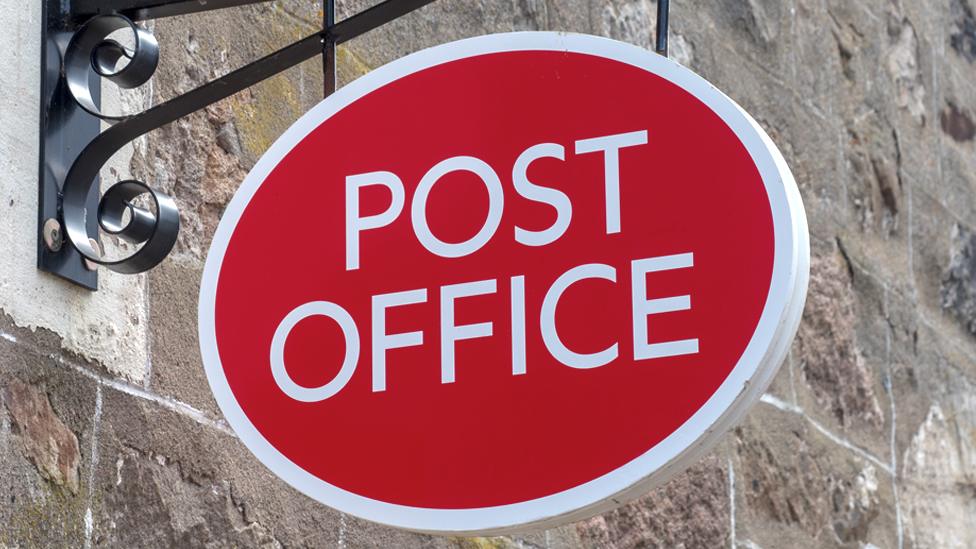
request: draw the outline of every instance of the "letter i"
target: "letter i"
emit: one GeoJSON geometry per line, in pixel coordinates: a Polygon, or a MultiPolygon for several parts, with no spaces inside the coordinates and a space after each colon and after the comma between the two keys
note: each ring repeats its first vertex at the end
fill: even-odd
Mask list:
{"type": "Polygon", "coordinates": [[[524,276],[516,276],[511,279],[512,360],[513,375],[524,375],[526,371],[526,333],[524,276]]]}

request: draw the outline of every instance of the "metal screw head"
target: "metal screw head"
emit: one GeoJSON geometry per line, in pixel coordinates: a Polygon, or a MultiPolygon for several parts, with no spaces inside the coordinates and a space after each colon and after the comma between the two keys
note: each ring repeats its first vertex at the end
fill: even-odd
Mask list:
{"type": "MultiPolygon", "coordinates": [[[[96,252],[100,257],[103,253],[101,245],[98,241],[92,238],[89,238],[89,243],[96,252]]],[[[93,271],[97,270],[98,264],[86,258],[84,261],[85,266],[88,270],[93,271]]]]}
{"type": "Polygon", "coordinates": [[[42,235],[46,248],[52,252],[58,252],[62,248],[63,242],[63,236],[61,224],[57,219],[50,218],[45,221],[42,230],[42,235]]]}

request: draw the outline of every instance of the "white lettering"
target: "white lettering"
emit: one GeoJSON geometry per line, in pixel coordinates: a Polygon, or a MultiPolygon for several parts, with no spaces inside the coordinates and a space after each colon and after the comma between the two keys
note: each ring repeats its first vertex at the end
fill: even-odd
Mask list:
{"type": "Polygon", "coordinates": [[[500,179],[493,169],[486,162],[473,157],[461,156],[447,159],[439,163],[429,170],[419,183],[411,205],[411,214],[414,231],[422,245],[432,253],[442,257],[455,258],[466,256],[479,250],[493,237],[500,223],[504,207],[504,193],[500,179]],[[426,205],[433,186],[444,176],[454,171],[468,171],[478,176],[489,192],[489,210],[484,224],[475,236],[463,243],[448,243],[440,240],[431,232],[426,216],[426,205]]]}
{"type": "Polygon", "coordinates": [[[567,366],[579,369],[590,369],[606,365],[616,359],[618,355],[618,344],[616,343],[601,352],[590,354],[581,354],[572,351],[565,346],[558,335],[555,323],[556,308],[562,295],[572,284],[585,279],[603,279],[616,283],[616,271],[613,267],[602,264],[588,264],[576,267],[566,272],[555,281],[545,296],[541,310],[540,321],[542,336],[545,344],[552,356],[567,366]]]}
{"type": "Polygon", "coordinates": [[[543,158],[554,158],[565,161],[565,148],[561,145],[550,143],[545,143],[531,147],[522,153],[516,161],[513,170],[513,180],[516,191],[523,197],[536,202],[547,204],[556,209],[557,217],[554,223],[547,229],[540,231],[531,231],[515,226],[515,238],[517,242],[529,246],[544,246],[558,240],[566,231],[570,224],[572,216],[572,204],[567,195],[556,189],[536,185],[528,180],[527,171],[533,161],[543,158]]]}
{"type": "Polygon", "coordinates": [[[358,330],[354,321],[347,311],[340,306],[330,302],[321,301],[308,303],[298,307],[289,313],[280,323],[273,336],[270,352],[271,369],[275,382],[284,393],[293,399],[302,402],[320,402],[333,396],[345,387],[351,378],[357,366],[360,352],[360,342],[358,330]],[[340,371],[331,381],[319,387],[310,388],[299,385],[288,374],[284,360],[284,350],[287,339],[293,328],[301,321],[312,316],[326,316],[336,321],[343,333],[346,344],[346,351],[340,371]]]}
{"type": "Polygon", "coordinates": [[[423,332],[419,331],[395,334],[386,334],[386,312],[387,308],[423,303],[427,301],[427,289],[421,289],[373,296],[372,301],[372,392],[381,392],[386,390],[386,354],[387,350],[423,345],[423,332]]]}
{"type": "Polygon", "coordinates": [[[646,293],[646,273],[694,267],[694,260],[692,252],[678,255],[656,257],[632,261],[632,295],[634,354],[634,360],[644,360],[692,354],[697,354],[699,350],[699,339],[690,339],[648,344],[648,316],[691,309],[690,295],[686,295],[648,300],[646,293]]]}
{"type": "Polygon", "coordinates": [[[584,154],[598,152],[604,152],[606,209],[607,234],[621,233],[620,196],[620,171],[619,150],[624,148],[648,144],[648,131],[640,131],[576,141],[576,154],[584,154]]]}
{"type": "Polygon", "coordinates": [[[362,231],[386,226],[392,223],[401,213],[405,202],[405,193],[402,181],[394,174],[390,172],[375,172],[364,174],[348,176],[346,180],[346,270],[357,270],[360,266],[360,235],[362,231]],[[391,203],[388,209],[379,214],[360,218],[360,207],[359,192],[362,187],[381,185],[390,190],[391,196],[391,203]]]}
{"type": "Polygon", "coordinates": [[[522,375],[526,373],[526,324],[525,301],[525,276],[516,276],[511,278],[511,311],[512,333],[512,361],[513,375],[522,375]]]}
{"type": "Polygon", "coordinates": [[[496,280],[488,280],[443,286],[441,290],[441,301],[440,305],[441,313],[440,329],[441,333],[441,381],[446,384],[455,382],[455,343],[458,341],[493,336],[493,322],[488,322],[464,325],[455,325],[455,300],[464,297],[470,297],[495,293],[497,289],[496,280]]]}

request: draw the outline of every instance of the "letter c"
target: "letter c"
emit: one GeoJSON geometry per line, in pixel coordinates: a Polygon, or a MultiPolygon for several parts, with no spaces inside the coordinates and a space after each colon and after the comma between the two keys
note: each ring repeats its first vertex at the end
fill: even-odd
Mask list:
{"type": "Polygon", "coordinates": [[[556,329],[555,320],[556,307],[562,295],[570,286],[579,281],[587,279],[603,279],[616,283],[616,272],[613,267],[602,264],[586,264],[571,269],[559,277],[553,284],[545,296],[541,310],[540,319],[540,324],[543,340],[551,355],[564,365],[579,369],[590,369],[600,367],[610,363],[618,357],[618,344],[616,343],[601,352],[589,354],[577,353],[567,348],[560,338],[556,329]]]}

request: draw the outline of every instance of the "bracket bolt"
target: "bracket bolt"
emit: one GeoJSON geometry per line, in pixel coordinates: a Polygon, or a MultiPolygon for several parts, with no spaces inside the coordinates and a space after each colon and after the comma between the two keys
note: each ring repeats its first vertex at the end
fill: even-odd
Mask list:
{"type": "MultiPolygon", "coordinates": [[[[95,239],[89,238],[89,243],[95,250],[100,257],[104,252],[102,248],[100,243],[95,239]]],[[[98,264],[88,259],[84,259],[84,264],[87,269],[91,271],[97,270],[98,264]]]]}
{"type": "Polygon", "coordinates": [[[56,219],[50,218],[45,221],[42,230],[42,235],[46,248],[50,251],[55,253],[61,250],[63,243],[63,237],[61,223],[56,219]]]}

